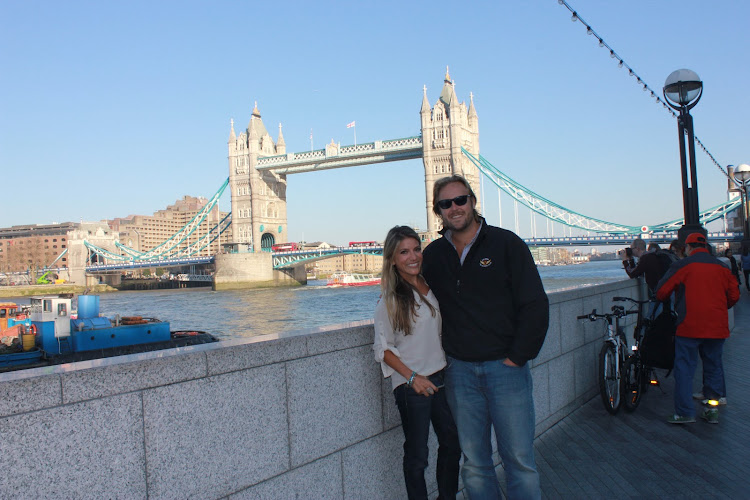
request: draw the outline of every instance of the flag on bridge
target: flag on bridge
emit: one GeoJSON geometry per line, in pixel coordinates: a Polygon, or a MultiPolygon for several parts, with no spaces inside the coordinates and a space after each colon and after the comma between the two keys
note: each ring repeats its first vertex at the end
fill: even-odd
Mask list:
{"type": "Polygon", "coordinates": [[[348,123],[346,127],[348,128],[352,128],[355,127],[355,121],[351,121],[353,122],[348,123]]]}

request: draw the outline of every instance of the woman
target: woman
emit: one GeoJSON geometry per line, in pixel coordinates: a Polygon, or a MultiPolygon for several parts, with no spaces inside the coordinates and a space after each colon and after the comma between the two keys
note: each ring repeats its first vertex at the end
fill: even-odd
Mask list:
{"type": "Polygon", "coordinates": [[[455,499],[458,486],[459,462],[461,453],[456,427],[448,406],[443,387],[444,369],[446,365],[445,355],[441,346],[441,317],[437,301],[421,274],[422,257],[420,240],[415,231],[407,226],[397,226],[388,231],[383,251],[383,265],[381,283],[382,295],[375,312],[375,357],[381,364],[384,376],[391,379],[405,437],[403,467],[408,499],[428,499],[424,473],[428,460],[428,437],[431,421],[439,443],[436,474],[439,499],[455,499]]]}
{"type": "Polygon", "coordinates": [[[678,260],[686,257],[685,252],[685,243],[680,241],[676,239],[670,243],[669,251],[673,253],[677,258],[678,260]]]}

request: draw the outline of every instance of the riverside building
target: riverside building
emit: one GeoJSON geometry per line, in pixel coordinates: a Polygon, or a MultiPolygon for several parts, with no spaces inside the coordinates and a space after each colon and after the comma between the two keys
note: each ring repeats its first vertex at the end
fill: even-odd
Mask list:
{"type": "MultiPolygon", "coordinates": [[[[132,215],[107,221],[110,228],[119,233],[119,240],[121,244],[141,252],[150,250],[164,242],[176,233],[192,220],[208,202],[207,198],[199,197],[185,196],[165,209],[156,211],[153,215],[132,215]]],[[[188,235],[186,241],[180,246],[183,248],[192,242],[196,242],[210,232],[228,213],[220,211],[217,204],[208,214],[192,234],[188,235]]],[[[230,242],[228,232],[223,234],[195,254],[205,256],[219,254],[222,244],[230,242]]]]}
{"type": "Polygon", "coordinates": [[[68,241],[68,232],[77,228],[78,224],[70,222],[44,225],[20,225],[0,229],[0,272],[23,272],[49,266],[54,262],[56,267],[67,267],[67,254],[54,261],[67,249],[68,241]]]}

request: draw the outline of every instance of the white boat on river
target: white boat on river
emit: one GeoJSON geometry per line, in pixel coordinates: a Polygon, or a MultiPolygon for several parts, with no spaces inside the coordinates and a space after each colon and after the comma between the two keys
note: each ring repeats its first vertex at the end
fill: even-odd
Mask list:
{"type": "Polygon", "coordinates": [[[327,286],[368,286],[380,284],[381,278],[373,274],[363,274],[342,272],[338,272],[329,276],[327,283],[327,286]]]}

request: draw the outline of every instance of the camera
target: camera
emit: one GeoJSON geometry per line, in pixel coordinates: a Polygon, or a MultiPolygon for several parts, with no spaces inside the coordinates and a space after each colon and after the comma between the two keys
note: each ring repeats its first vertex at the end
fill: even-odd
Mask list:
{"type": "Polygon", "coordinates": [[[621,260],[625,260],[634,258],[633,257],[632,248],[628,247],[624,249],[619,251],[618,254],[621,260]]]}

